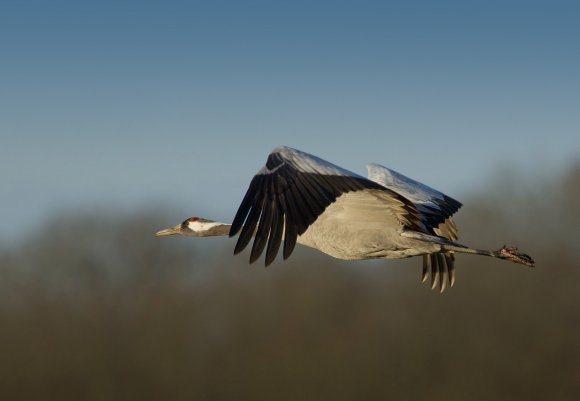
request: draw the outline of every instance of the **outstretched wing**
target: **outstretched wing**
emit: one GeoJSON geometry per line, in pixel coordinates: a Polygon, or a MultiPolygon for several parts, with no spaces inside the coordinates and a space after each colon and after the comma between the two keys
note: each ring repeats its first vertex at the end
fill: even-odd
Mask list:
{"type": "MultiPolygon", "coordinates": [[[[397,192],[410,200],[415,204],[421,215],[421,220],[429,232],[452,241],[458,240],[458,233],[456,225],[451,216],[462,206],[460,202],[428,186],[386,167],[372,163],[367,166],[369,179],[397,192]]],[[[427,279],[428,271],[431,270],[431,287],[435,287],[439,278],[440,292],[444,290],[446,273],[448,273],[450,287],[455,282],[454,261],[454,254],[449,252],[442,254],[423,255],[423,265],[422,282],[427,279]]]]}
{"type": "Polygon", "coordinates": [[[287,147],[278,147],[271,152],[266,163],[253,178],[236,214],[231,227],[230,237],[241,231],[234,253],[240,253],[249,243],[253,235],[255,236],[250,257],[250,264],[258,259],[267,245],[265,263],[267,267],[275,259],[284,236],[283,258],[288,258],[294,249],[298,236],[303,234],[308,228],[339,196],[347,192],[368,189],[375,189],[383,191],[388,195],[393,214],[406,227],[422,231],[419,213],[414,204],[408,199],[376,182],[367,179],[312,155],[287,147]]]}

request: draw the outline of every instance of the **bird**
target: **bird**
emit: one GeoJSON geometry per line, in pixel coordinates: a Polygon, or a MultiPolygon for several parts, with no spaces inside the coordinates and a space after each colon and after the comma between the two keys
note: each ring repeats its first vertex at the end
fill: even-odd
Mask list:
{"type": "Polygon", "coordinates": [[[445,194],[387,167],[374,163],[367,165],[368,179],[311,154],[285,146],[276,147],[268,156],[266,163],[253,177],[231,224],[198,217],[190,217],[178,225],[158,231],[157,236],[177,235],[202,237],[211,236],[238,236],[233,254],[241,253],[253,240],[249,260],[252,264],[265,252],[265,266],[271,265],[282,247],[283,260],[289,258],[297,243],[316,249],[335,258],[347,260],[382,259],[394,259],[422,256],[421,282],[426,282],[430,275],[430,288],[444,292],[447,282],[450,288],[455,284],[455,253],[461,253],[488,256],[532,267],[535,263],[532,257],[512,246],[503,246],[497,251],[474,249],[458,242],[458,229],[452,217],[462,206],[460,202],[445,194]]]}

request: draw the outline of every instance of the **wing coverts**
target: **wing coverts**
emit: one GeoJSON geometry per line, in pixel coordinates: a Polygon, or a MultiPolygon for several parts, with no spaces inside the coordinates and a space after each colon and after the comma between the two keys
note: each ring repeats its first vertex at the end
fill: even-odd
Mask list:
{"type": "Polygon", "coordinates": [[[451,231],[448,235],[456,237],[456,229],[453,224],[444,228],[439,226],[446,223],[449,218],[461,208],[462,204],[458,201],[430,187],[393,170],[375,163],[367,165],[369,179],[378,183],[402,195],[414,203],[421,214],[421,220],[426,226],[430,233],[440,235],[432,230],[439,228],[443,231],[451,231]]]}

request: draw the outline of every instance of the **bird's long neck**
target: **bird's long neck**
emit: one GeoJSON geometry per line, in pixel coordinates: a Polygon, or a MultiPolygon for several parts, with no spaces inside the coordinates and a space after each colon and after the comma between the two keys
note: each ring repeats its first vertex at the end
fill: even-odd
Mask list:
{"type": "Polygon", "coordinates": [[[231,224],[216,222],[217,224],[213,225],[203,232],[200,236],[228,236],[230,230],[231,224]]]}
{"type": "Polygon", "coordinates": [[[495,252],[487,250],[475,249],[467,247],[463,247],[451,245],[444,245],[445,250],[454,251],[460,253],[474,254],[487,256],[494,257],[498,257],[498,256],[495,252]]]}

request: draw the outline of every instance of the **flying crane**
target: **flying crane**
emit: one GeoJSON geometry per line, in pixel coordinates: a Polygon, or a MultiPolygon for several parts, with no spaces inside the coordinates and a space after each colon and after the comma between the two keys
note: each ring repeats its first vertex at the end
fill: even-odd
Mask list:
{"type": "Polygon", "coordinates": [[[249,263],[255,262],[265,251],[265,266],[270,265],[275,259],[281,247],[284,260],[291,255],[297,243],[316,249],[335,258],[348,260],[405,258],[415,256],[422,256],[422,282],[426,281],[430,273],[432,289],[439,286],[440,292],[444,291],[448,279],[449,287],[455,283],[455,253],[466,253],[493,257],[533,267],[534,259],[514,247],[503,246],[496,251],[474,249],[458,243],[458,231],[452,217],[463,204],[432,188],[379,164],[368,164],[368,179],[358,175],[310,154],[282,145],[269,154],[265,165],[254,176],[231,224],[224,223],[192,216],[176,226],[156,232],[157,236],[177,235],[190,236],[239,236],[233,254],[238,254],[248,246],[253,239],[249,263]]]}

